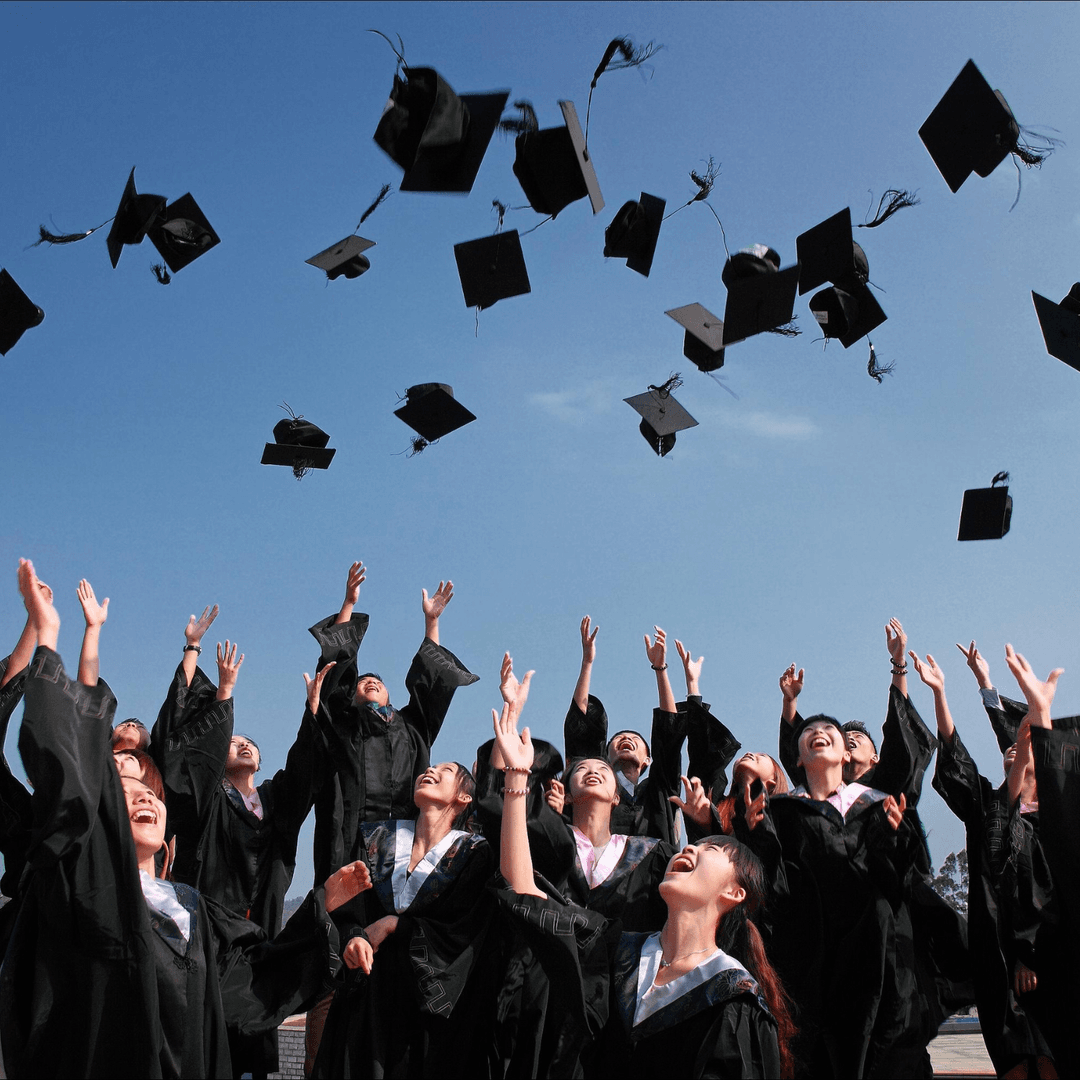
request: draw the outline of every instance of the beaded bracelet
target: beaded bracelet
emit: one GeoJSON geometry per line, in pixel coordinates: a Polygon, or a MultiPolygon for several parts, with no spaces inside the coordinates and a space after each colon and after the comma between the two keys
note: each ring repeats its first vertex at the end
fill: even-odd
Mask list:
{"type": "Polygon", "coordinates": [[[183,647],[183,652],[193,651],[197,654],[201,654],[202,650],[201,646],[193,644],[188,644],[183,647]]]}
{"type": "Polygon", "coordinates": [[[892,667],[892,674],[897,675],[905,675],[909,669],[905,663],[902,667],[898,667],[894,664],[892,667]]]}
{"type": "Polygon", "coordinates": [[[522,789],[512,789],[504,787],[502,793],[503,797],[519,795],[522,796],[528,795],[531,791],[531,786],[527,786],[522,789]]]}
{"type": "Polygon", "coordinates": [[[513,772],[527,774],[532,770],[527,768],[521,767],[505,766],[502,770],[504,774],[513,772]]]}
{"type": "Polygon", "coordinates": [[[659,672],[666,671],[668,667],[667,663],[665,663],[661,666],[651,665],[653,670],[659,672]]]}

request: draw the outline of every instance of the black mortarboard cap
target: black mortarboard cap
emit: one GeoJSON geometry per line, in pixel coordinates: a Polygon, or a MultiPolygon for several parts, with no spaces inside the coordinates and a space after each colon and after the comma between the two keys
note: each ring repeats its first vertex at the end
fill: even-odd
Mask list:
{"type": "Polygon", "coordinates": [[[278,422],[273,429],[275,443],[266,443],[261,461],[265,465],[290,466],[299,480],[305,471],[312,468],[328,469],[337,449],[327,448],[329,436],[315,425],[301,416],[285,418],[278,422]]]}
{"type": "Polygon", "coordinates": [[[792,320],[800,273],[799,264],[784,269],[737,278],[729,284],[723,324],[725,346],[788,323],[792,320]]]}
{"type": "Polygon", "coordinates": [[[625,258],[627,267],[645,276],[649,276],[666,205],[665,199],[642,192],[639,201],[627,201],[605,231],[604,257],[625,258]]]}
{"type": "Polygon", "coordinates": [[[399,190],[423,192],[470,192],[491,138],[499,121],[510,91],[501,91],[484,94],[457,95],[450,86],[435,70],[428,68],[405,68],[402,76],[395,75],[390,99],[376,129],[374,140],[405,172],[399,190]]]}
{"type": "Polygon", "coordinates": [[[369,248],[375,246],[375,242],[356,235],[351,235],[305,261],[307,263],[325,271],[329,280],[334,280],[342,276],[348,279],[354,279],[370,269],[370,262],[363,253],[369,248]]]}
{"type": "Polygon", "coordinates": [[[845,208],[797,237],[797,256],[800,267],[799,291],[801,295],[828,282],[850,290],[856,286],[865,284],[868,279],[868,262],[861,246],[854,242],[849,208],[845,208]]]}
{"type": "Polygon", "coordinates": [[[691,428],[699,424],[669,392],[650,389],[645,393],[623,400],[642,416],[639,431],[659,456],[664,457],[675,444],[675,436],[678,431],[691,428]]]}
{"type": "Polygon", "coordinates": [[[604,201],[573,103],[569,101],[558,101],[565,120],[565,126],[522,133],[516,139],[516,154],[513,169],[530,204],[537,212],[554,217],[567,205],[588,195],[594,215],[604,208],[604,201]]]}
{"type": "Polygon", "coordinates": [[[454,245],[454,251],[466,306],[484,309],[491,306],[499,300],[532,292],[517,229],[454,245]]]}
{"type": "Polygon", "coordinates": [[[106,241],[113,269],[117,267],[123,244],[135,245],[141,243],[148,229],[165,209],[167,201],[164,196],[137,193],[134,179],[135,169],[132,169],[106,241]]]}
{"type": "Polygon", "coordinates": [[[969,60],[920,129],[919,135],[950,189],[956,193],[973,170],[982,177],[988,176],[1016,147],[1020,132],[1019,125],[1001,93],[992,89],[973,62],[969,60]]]}
{"type": "Polygon", "coordinates": [[[426,383],[413,386],[406,391],[407,399],[406,404],[395,410],[395,414],[428,442],[432,442],[475,420],[476,416],[454,398],[452,386],[440,383],[426,383]]]}
{"type": "Polygon", "coordinates": [[[965,490],[964,494],[957,539],[961,541],[995,539],[1000,539],[1009,531],[1012,511],[1012,499],[1009,495],[1007,485],[965,490]]]}
{"type": "Polygon", "coordinates": [[[1075,369],[1080,370],[1080,293],[1080,283],[1076,283],[1060,305],[1033,291],[1032,297],[1048,353],[1075,369]]]}
{"type": "Polygon", "coordinates": [[[703,372],[718,370],[724,363],[724,323],[700,304],[695,303],[669,310],[665,313],[685,328],[683,350],[684,356],[689,359],[703,372]]]}
{"type": "Polygon", "coordinates": [[[0,269],[0,355],[5,355],[18,341],[25,331],[39,325],[44,320],[44,311],[30,300],[6,269],[0,269]]]}
{"type": "Polygon", "coordinates": [[[157,217],[148,230],[147,234],[171,271],[176,273],[219,243],[220,239],[211,226],[192,196],[188,193],[173,202],[157,217]]]}
{"type": "Polygon", "coordinates": [[[827,339],[838,339],[846,349],[882,324],[887,318],[868,286],[862,285],[849,291],[835,286],[822,290],[811,298],[809,307],[827,339]]]}

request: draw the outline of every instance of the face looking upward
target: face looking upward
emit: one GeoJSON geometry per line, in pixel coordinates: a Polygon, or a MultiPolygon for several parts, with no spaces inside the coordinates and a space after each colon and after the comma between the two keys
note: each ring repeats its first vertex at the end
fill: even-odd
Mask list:
{"type": "Polygon", "coordinates": [[[670,910],[674,907],[682,909],[707,909],[715,904],[717,917],[744,901],[747,891],[739,884],[737,870],[726,847],[707,842],[696,845],[688,845],[671,859],[659,889],[670,910]]]}
{"type": "Polygon", "coordinates": [[[761,780],[767,791],[771,793],[776,789],[776,767],[771,757],[765,754],[747,753],[737,760],[733,769],[733,782],[735,786],[751,783],[755,780],[761,780]]]}
{"type": "Polygon", "coordinates": [[[226,772],[248,769],[252,772],[257,771],[260,765],[260,752],[255,743],[246,737],[237,735],[232,737],[226,764],[226,772]]]}
{"type": "Polygon", "coordinates": [[[383,708],[390,703],[387,689],[381,680],[374,675],[368,674],[358,680],[355,699],[359,702],[371,702],[383,708]]]}
{"type": "Polygon", "coordinates": [[[471,795],[462,790],[462,776],[455,762],[445,762],[430,767],[418,776],[414,786],[414,803],[421,809],[426,805],[444,807],[454,805],[460,810],[472,801],[471,795]]]}
{"type": "Polygon", "coordinates": [[[163,847],[166,825],[166,807],[141,780],[128,776],[122,776],[122,782],[130,824],[138,861],[142,863],[151,858],[163,847]]]}
{"type": "Polygon", "coordinates": [[[828,721],[808,722],[800,734],[798,741],[798,764],[805,769],[846,764],[850,759],[844,734],[837,726],[828,721]]]}
{"type": "Polygon", "coordinates": [[[614,766],[635,766],[640,772],[649,762],[648,750],[644,739],[634,731],[624,731],[616,734],[609,743],[608,750],[608,760],[614,766]]]}
{"type": "Polygon", "coordinates": [[[608,762],[597,758],[588,758],[575,763],[569,777],[567,802],[576,802],[591,799],[599,799],[616,806],[619,799],[614,771],[608,762]]]}

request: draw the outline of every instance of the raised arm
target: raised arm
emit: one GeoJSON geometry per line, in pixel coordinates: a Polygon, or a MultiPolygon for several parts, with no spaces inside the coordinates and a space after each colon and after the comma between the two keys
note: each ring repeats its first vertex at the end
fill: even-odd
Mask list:
{"type": "Polygon", "coordinates": [[[581,713],[587,713],[592,667],[595,660],[596,650],[595,640],[598,633],[598,626],[590,631],[591,617],[587,615],[581,621],[580,631],[581,635],[582,657],[580,670],[573,697],[573,702],[581,713]]]}
{"type": "Polygon", "coordinates": [[[935,712],[939,736],[941,740],[951,746],[955,735],[955,727],[947,703],[944,687],[944,674],[932,656],[927,654],[925,662],[920,660],[912,650],[909,654],[922,682],[932,690],[934,696],[935,712]]]}
{"type": "Polygon", "coordinates": [[[198,663],[198,658],[202,651],[201,641],[205,633],[216,618],[219,612],[218,605],[214,604],[213,608],[205,607],[201,616],[197,619],[195,615],[191,615],[184,632],[186,643],[183,649],[182,669],[186,684],[190,688],[198,663]]]}
{"type": "Polygon", "coordinates": [[[650,640],[649,634],[644,635],[647,657],[656,675],[659,703],[658,707],[662,712],[671,713],[676,713],[676,705],[667,672],[666,651],[666,633],[660,628],[654,625],[655,641],[650,640]]]}
{"type": "Polygon", "coordinates": [[[92,585],[85,579],[81,579],[77,589],[77,594],[84,613],[85,627],[79,663],[78,676],[79,682],[87,686],[96,686],[99,678],[99,644],[101,628],[106,621],[109,602],[107,597],[100,605],[96,599],[92,585]]]}
{"type": "Polygon", "coordinates": [[[449,580],[440,582],[438,588],[430,598],[426,590],[422,590],[422,605],[425,621],[425,637],[436,645],[440,645],[439,630],[439,619],[453,596],[453,583],[449,580]]]}
{"type": "Polygon", "coordinates": [[[1045,682],[1039,680],[1024,657],[1014,651],[1011,644],[1006,644],[1006,662],[1017,681],[1028,703],[1028,717],[1032,728],[1053,728],[1050,716],[1050,707],[1055,696],[1058,679],[1064,672],[1063,668],[1054,669],[1048,676],[1045,682]]]}
{"type": "Polygon", "coordinates": [[[687,698],[701,696],[699,683],[704,657],[700,657],[694,662],[691,652],[684,646],[682,642],[676,639],[676,648],[683,666],[687,698]]]}
{"type": "Polygon", "coordinates": [[[797,712],[797,700],[803,688],[805,671],[800,667],[796,674],[796,666],[793,662],[782,674],[779,681],[779,686],[782,693],[782,709],[781,720],[789,725],[794,725],[797,712]]]}
{"type": "Polygon", "coordinates": [[[237,645],[226,640],[223,650],[221,642],[217,643],[217,663],[219,678],[219,682],[215,697],[215,701],[222,702],[231,699],[232,695],[244,657],[242,653],[237,656],[237,645]]]}
{"type": "Polygon", "coordinates": [[[338,615],[334,621],[335,625],[350,622],[356,604],[359,598],[360,587],[366,578],[366,571],[361,561],[352,563],[348,573],[344,600],[338,615]]]}
{"type": "Polygon", "coordinates": [[[972,640],[967,648],[957,643],[957,648],[964,654],[967,665],[972,671],[980,690],[994,688],[991,680],[987,661],[980,654],[976,646],[976,642],[972,640]]]}
{"type": "MultiPolygon", "coordinates": [[[[27,621],[13,650],[7,659],[7,664],[0,667],[0,690],[28,666],[32,657],[37,641],[36,634],[28,614],[27,621]]],[[[44,583],[39,581],[37,587],[50,606],[53,601],[52,589],[44,583]]]]}
{"type": "Polygon", "coordinates": [[[892,618],[885,628],[888,649],[892,664],[892,684],[904,697],[908,697],[907,678],[906,680],[907,666],[906,659],[907,637],[898,619],[892,618]]]}

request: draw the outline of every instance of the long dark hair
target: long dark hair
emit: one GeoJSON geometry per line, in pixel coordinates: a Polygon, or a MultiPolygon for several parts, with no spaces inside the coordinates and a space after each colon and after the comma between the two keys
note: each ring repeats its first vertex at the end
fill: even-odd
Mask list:
{"type": "Polygon", "coordinates": [[[470,770],[460,762],[453,762],[457,770],[457,794],[469,796],[470,800],[462,809],[452,824],[452,828],[456,830],[468,830],[470,818],[475,807],[476,781],[470,770]]]}
{"type": "MultiPolygon", "coordinates": [[[[744,809],[744,797],[742,783],[737,784],[737,779],[733,772],[732,784],[728,794],[722,797],[716,806],[716,810],[723,832],[729,835],[734,831],[734,816],[744,809]]],[[[774,768],[774,783],[772,788],[766,786],[769,796],[788,793],[789,787],[787,777],[780,763],[770,755],[762,755],[769,758],[774,768]]]]}
{"type": "Polygon", "coordinates": [[[726,850],[736,872],[737,882],[746,892],[744,901],[721,918],[716,933],[716,945],[742,964],[758,983],[769,1009],[776,1021],[782,1076],[786,1080],[794,1075],[794,1065],[790,1045],[796,1033],[789,1000],[779,976],[768,959],[761,935],[751,918],[768,894],[764,868],[756,855],[733,837],[715,834],[700,841],[700,845],[711,845],[726,850]]]}

